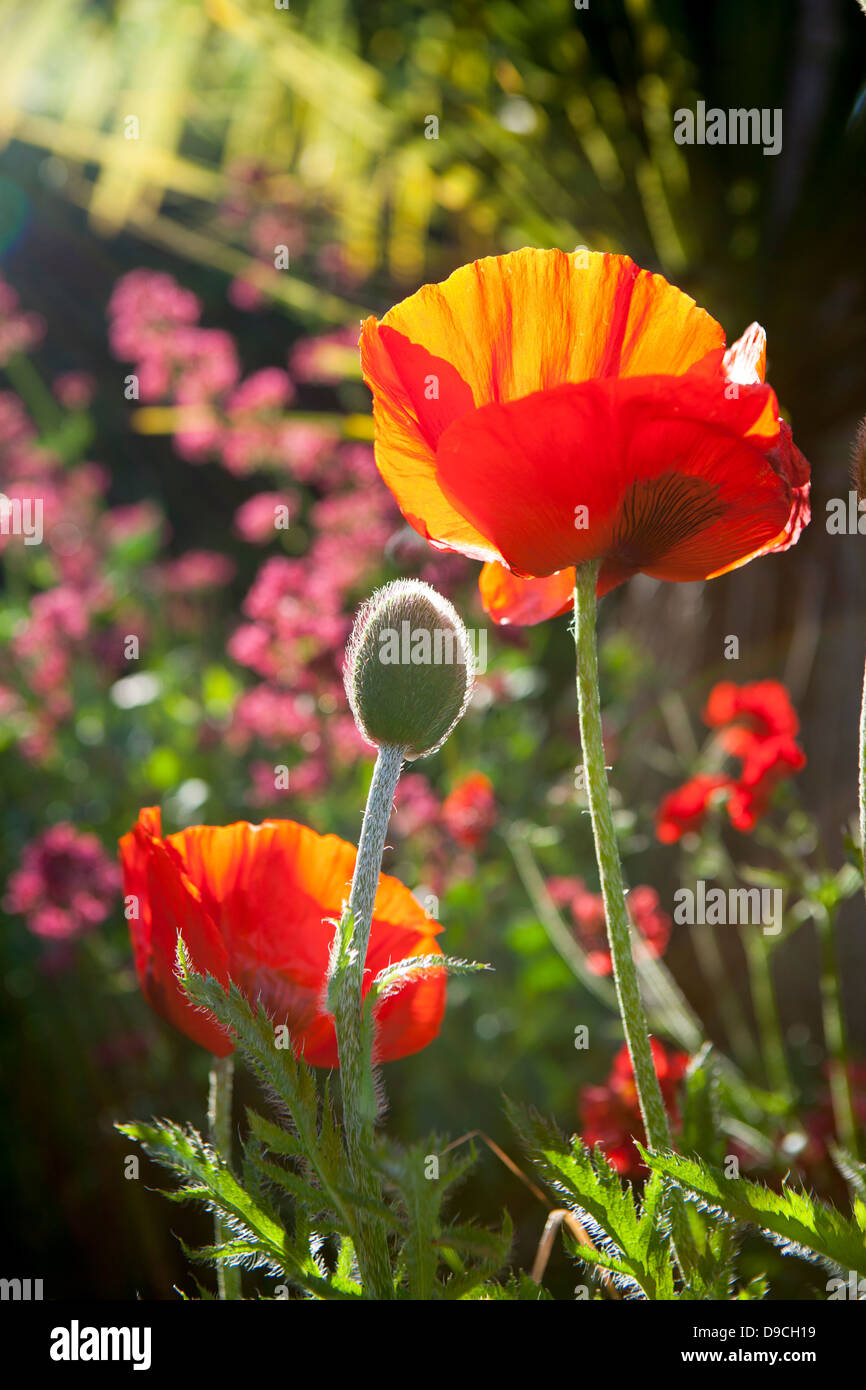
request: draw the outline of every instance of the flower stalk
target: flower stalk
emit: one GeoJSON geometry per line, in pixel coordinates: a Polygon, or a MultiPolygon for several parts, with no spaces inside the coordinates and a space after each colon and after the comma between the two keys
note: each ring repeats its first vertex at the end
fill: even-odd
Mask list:
{"type": "Polygon", "coordinates": [[[650,1046],[648,1027],[631,946],[629,918],[607,783],[600,708],[596,630],[596,588],[598,561],[587,562],[577,568],[575,594],[575,636],[577,652],[577,689],[581,738],[589,805],[615,983],[620,1012],[633,1069],[640,1108],[650,1149],[670,1148],[670,1130],[650,1046]]]}
{"type": "MultiPolygon", "coordinates": [[[[333,1005],[338,1045],[346,1148],[352,1175],[361,1195],[374,1196],[375,1184],[364,1152],[372,1139],[376,1113],[372,1060],[372,1028],[364,1016],[363,987],[366,957],[387,829],[404,756],[404,748],[385,744],[379,748],[368,796],[349,897],[336,933],[328,996],[333,1005]]],[[[380,1224],[362,1216],[359,1220],[357,1253],[364,1286],[374,1298],[387,1299],[394,1295],[385,1234],[380,1224]]]]}
{"type": "MultiPolygon", "coordinates": [[[[227,1164],[231,1162],[232,1134],[232,1109],[234,1066],[234,1059],[231,1054],[225,1057],[215,1057],[209,1080],[208,1123],[210,1140],[227,1164]]],[[[217,1268],[218,1298],[222,1301],[237,1301],[243,1299],[240,1268],[219,1264],[217,1268]]],[[[229,1239],[231,1234],[220,1217],[214,1216],[215,1242],[219,1245],[229,1239]]]]}
{"type": "MultiPolygon", "coordinates": [[[[596,588],[599,560],[577,566],[574,602],[578,708],[587,792],[617,998],[634,1075],[637,1096],[649,1150],[658,1150],[671,1148],[670,1128],[652,1054],[648,1026],[631,944],[631,931],[607,782],[601,720],[596,632],[596,588]]],[[[685,1281],[697,1258],[681,1191],[675,1187],[670,1194],[671,1235],[673,1251],[685,1281]]]]}

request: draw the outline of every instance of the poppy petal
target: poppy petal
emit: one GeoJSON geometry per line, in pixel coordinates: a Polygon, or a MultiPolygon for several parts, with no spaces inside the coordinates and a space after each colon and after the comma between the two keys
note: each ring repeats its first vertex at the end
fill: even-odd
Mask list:
{"type": "Polygon", "coordinates": [[[720,371],[725,341],[721,327],[688,296],[659,276],[638,268],[629,257],[581,251],[574,255],[528,248],[461,267],[441,284],[425,286],[389,311],[378,324],[372,317],[363,324],[360,346],[364,377],[373,392],[377,464],[408,522],[427,539],[479,559],[495,559],[482,534],[443,496],[436,477],[435,454],[438,442],[448,426],[475,408],[594,377],[626,377],[655,373],[683,374],[700,363],[703,370],[720,371]]]}
{"type": "Polygon", "coordinates": [[[724,355],[723,369],[729,381],[745,385],[762,383],[765,379],[766,363],[766,333],[759,324],[753,322],[738,340],[728,348],[724,355]]]}
{"type": "Polygon", "coordinates": [[[575,577],[574,568],[568,568],[543,578],[524,579],[515,575],[500,564],[488,563],[483,566],[479,579],[479,588],[485,612],[499,625],[532,625],[567,612],[573,608],[575,577]]]}
{"type": "MultiPolygon", "coordinates": [[[[767,545],[785,527],[791,511],[791,489],[746,434],[776,406],[772,391],[764,386],[741,387],[734,398],[726,395],[724,378],[692,373],[689,378],[641,378],[594,381],[544,392],[504,405],[486,406],[448,428],[436,454],[442,490],[497,549],[507,566],[523,577],[542,577],[592,558],[606,557],[599,593],[641,570],[660,578],[700,579],[767,545]]],[[[764,449],[775,440],[761,436],[764,449]]]]}

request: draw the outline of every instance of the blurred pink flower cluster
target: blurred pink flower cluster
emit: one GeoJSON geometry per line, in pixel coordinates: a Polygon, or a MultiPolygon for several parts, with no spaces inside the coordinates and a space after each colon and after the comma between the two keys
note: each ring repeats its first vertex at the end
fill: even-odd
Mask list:
{"type": "MultiPolygon", "coordinates": [[[[326,492],[310,504],[304,526],[312,537],[304,557],[273,556],[264,561],[242,606],[244,621],[228,640],[228,655],[260,676],[262,682],[245,693],[236,705],[228,742],[232,748],[245,749],[254,741],[268,748],[293,750],[300,761],[291,770],[288,787],[278,787],[273,768],[264,763],[253,764],[252,805],[272,803],[281,792],[305,795],[325,785],[333,768],[373,753],[360,737],[347,707],[342,681],[343,650],[351,625],[351,612],[357,593],[371,582],[381,564],[381,555],[396,522],[393,504],[383,490],[370,485],[364,491],[326,492]]],[[[376,477],[371,453],[356,446],[342,446],[351,480],[365,474],[371,485],[376,477]]],[[[236,518],[236,528],[254,532],[249,538],[259,540],[262,534],[252,523],[253,510],[248,502],[236,518]]],[[[263,494],[262,520],[274,509],[273,494],[263,494]]],[[[322,485],[331,486],[333,474],[322,485]]]]}
{"type": "MultiPolygon", "coordinates": [[[[256,546],[285,539],[291,530],[292,551],[265,559],[242,606],[243,621],[228,640],[228,654],[260,679],[237,700],[226,741],[233,751],[249,757],[250,804],[265,807],[287,796],[306,795],[325,786],[336,767],[372,753],[360,738],[348,710],[342,684],[342,657],[355,603],[380,576],[383,553],[405,531],[390,495],[381,485],[369,445],[342,439],[339,417],[295,418],[296,382],[330,387],[356,372],[357,328],[347,327],[295,343],[288,367],[265,367],[243,378],[232,336],[200,327],[201,302],[167,275],[142,268],[120,279],[109,303],[110,339],[115,356],[133,363],[142,402],[166,404],[174,413],[174,445],[190,463],[213,459],[237,476],[266,471],[274,482],[237,508],[234,535],[256,546]],[[299,536],[306,543],[303,555],[297,554],[299,536]]],[[[262,209],[260,173],[249,169],[222,211],[265,265],[280,245],[294,255],[304,250],[306,235],[290,204],[262,209]]],[[[225,583],[230,561],[196,553],[172,562],[163,572],[162,584],[225,583]]],[[[440,558],[451,578],[466,571],[462,561],[440,558]]],[[[429,568],[438,561],[425,546],[418,563],[429,568]]],[[[233,300],[245,300],[245,290],[235,282],[233,300]]]]}
{"type": "Polygon", "coordinates": [[[54,825],[27,845],[22,852],[19,866],[8,880],[3,906],[6,912],[24,915],[31,933],[57,941],[79,936],[104,922],[115,904],[120,882],[119,868],[107,855],[95,834],[78,832],[73,825],[64,822],[54,825]]]}
{"type": "Polygon", "coordinates": [[[197,297],[167,274],[144,268],[129,272],[118,281],[108,305],[110,347],[117,359],[132,362],[138,399],[145,404],[166,403],[175,411],[173,440],[176,451],[189,462],[198,463],[214,458],[236,476],[267,468],[305,482],[315,481],[340,441],[338,422],[295,420],[287,413],[297,393],[287,370],[274,366],[258,369],[242,379],[240,362],[233,336],[225,330],[204,328],[199,322],[203,307],[197,297]]]}
{"type": "Polygon", "coordinates": [[[83,655],[111,681],[123,670],[123,634],[130,630],[142,634],[143,624],[136,604],[116,588],[109,561],[113,548],[126,533],[161,524],[150,507],[104,509],[109,476],[101,466],[86,461],[69,467],[54,453],[42,447],[20,399],[10,392],[0,394],[0,489],[8,499],[41,509],[41,539],[30,545],[23,534],[0,535],[0,545],[23,591],[32,564],[38,564],[38,584],[13,628],[0,669],[0,700],[23,755],[38,762],[52,753],[56,727],[73,715],[72,668],[76,656],[83,655]]]}
{"type": "Polygon", "coordinates": [[[43,339],[45,328],[42,318],[37,314],[21,310],[17,293],[0,277],[0,366],[5,365],[16,353],[27,353],[43,339]]]}
{"type": "MultiPolygon", "coordinates": [[[[586,953],[586,965],[596,975],[611,975],[612,963],[607,937],[603,895],[589,891],[583,879],[576,877],[553,877],[546,882],[548,891],[556,906],[570,909],[574,933],[586,953]]],[[[662,909],[657,891],[649,885],[638,885],[627,894],[627,906],[631,920],[651,956],[659,957],[664,954],[670,938],[672,923],[670,915],[662,909]]]]}

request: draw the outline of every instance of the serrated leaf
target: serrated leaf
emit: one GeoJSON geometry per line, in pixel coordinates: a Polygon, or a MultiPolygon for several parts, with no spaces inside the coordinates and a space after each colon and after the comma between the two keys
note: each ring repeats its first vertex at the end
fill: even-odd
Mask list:
{"type": "Polygon", "coordinates": [[[371,1002],[379,1003],[399,992],[404,986],[412,981],[445,970],[448,975],[467,975],[493,970],[493,965],[439,955],[428,955],[405,958],[384,968],[374,979],[368,997],[371,1002]]]}
{"type": "Polygon", "coordinates": [[[184,1185],[177,1197],[201,1200],[239,1236],[249,1239],[278,1272],[294,1264],[284,1228],[256,1203],[238,1182],[220,1155],[191,1127],[184,1129],[167,1119],[150,1124],[133,1123],[116,1126],[118,1131],[139,1142],[148,1155],[178,1176],[184,1185]]]}
{"type": "Polygon", "coordinates": [[[779,1193],[745,1178],[730,1178],[696,1158],[687,1158],[672,1152],[649,1153],[638,1144],[647,1166],[678,1184],[708,1205],[736,1220],[750,1223],[769,1234],[785,1253],[814,1258],[840,1269],[866,1275],[866,1243],[859,1228],[834,1207],[811,1197],[807,1192],[786,1187],[779,1193]]]}
{"type": "Polygon", "coordinates": [[[563,1204],[576,1212],[597,1247],[596,1251],[575,1244],[573,1252],[578,1258],[611,1270],[652,1300],[673,1300],[675,1293],[666,1224],[660,1222],[662,1191],[661,1184],[649,1185],[645,1215],[639,1213],[632,1188],[619,1177],[599,1148],[589,1150],[575,1134],[569,1141],[559,1130],[536,1114],[507,1103],[508,1115],[537,1167],[563,1204]]]}
{"type": "MultiPolygon", "coordinates": [[[[351,1215],[336,1193],[339,1186],[350,1186],[348,1172],[326,1089],[325,1103],[321,1110],[315,1075],[302,1059],[296,1059],[292,1048],[277,1048],[274,1024],[260,1003],[256,1011],[232,981],[227,993],[213,976],[199,974],[193,970],[184,942],[179,935],[177,951],[177,975],[190,1001],[213,1014],[235,1034],[238,1048],[265,1088],[282,1106],[296,1133],[301,1156],[310,1166],[333,1209],[342,1215],[345,1231],[353,1231],[351,1215]]],[[[289,1139],[278,1139],[278,1134],[291,1134],[274,1127],[267,1132],[277,1146],[288,1145],[289,1139]]]]}

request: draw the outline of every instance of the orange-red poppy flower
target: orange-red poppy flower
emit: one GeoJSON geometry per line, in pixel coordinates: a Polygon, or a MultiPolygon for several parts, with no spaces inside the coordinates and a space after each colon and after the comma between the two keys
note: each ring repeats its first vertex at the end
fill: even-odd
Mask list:
{"type": "Polygon", "coordinates": [[[698,774],[664,797],[658,809],[656,821],[656,836],[662,843],[676,843],[684,834],[700,830],[713,803],[722,790],[729,791],[732,785],[732,779],[724,775],[698,774]]]}
{"type": "Polygon", "coordinates": [[[736,720],[745,720],[745,726],[764,738],[776,736],[796,737],[799,731],[800,723],[786,687],[778,681],[766,680],[739,685],[729,681],[719,682],[711,689],[702,718],[710,728],[731,724],[736,720]]]}
{"type": "Polygon", "coordinates": [[[377,320],[367,319],[361,333],[362,366],[373,395],[377,464],[408,522],[432,543],[504,568],[510,577],[485,570],[482,594],[496,620],[536,621],[568,607],[573,565],[601,559],[598,590],[601,595],[640,570],[660,579],[686,581],[712,577],[793,543],[808,520],[808,466],[780,418],[775,394],[764,382],[764,332],[755,324],[727,353],[721,326],[679,289],[620,255],[525,250],[461,267],[443,284],[426,286],[377,320]]]}
{"type": "MultiPolygon", "coordinates": [[[[612,1167],[620,1174],[638,1179],[647,1173],[633,1142],[633,1136],[645,1137],[628,1045],[624,1044],[615,1057],[606,1084],[583,1086],[579,1098],[580,1134],[587,1146],[601,1145],[612,1167]]],[[[679,1127],[678,1091],[689,1062],[688,1053],[668,1049],[657,1039],[653,1037],[650,1041],[654,1065],[665,1106],[675,1130],[679,1127]]]]}
{"type": "MultiPolygon", "coordinates": [[[[221,1057],[233,1051],[233,1043],[214,1018],[191,1007],[175,976],[176,939],[181,933],[196,971],[211,973],[226,989],[232,979],[253,1003],[260,999],[277,1024],[286,1023],[295,1049],[312,1065],[332,1067],[339,1065],[334,1024],[323,1003],[334,922],[348,893],[356,856],[356,848],[333,835],[323,836],[293,821],[242,822],[222,827],[196,826],[162,838],[159,808],[142,809],[136,826],[120,842],[125,894],[134,899],[138,914],[129,920],[136,967],[143,994],[154,1009],[192,1039],[221,1057]]],[[[376,898],[364,980],[365,994],[377,973],[389,964],[416,955],[442,954],[435,937],[441,930],[398,879],[382,874],[376,898]]],[[[375,1009],[374,1061],[392,1061],[422,1049],[437,1035],[445,1006],[445,970],[414,980],[375,1009]]]]}
{"type": "Polygon", "coordinates": [[[462,778],[445,798],[441,810],[442,820],[451,837],[463,847],[472,850],[480,850],[485,844],[489,833],[497,821],[497,806],[492,782],[485,774],[476,771],[462,778]]]}
{"type": "Polygon", "coordinates": [[[720,749],[743,764],[737,774],[699,774],[666,796],[657,810],[656,835],[664,843],[675,843],[686,833],[699,831],[715,801],[724,799],[729,819],[735,828],[747,834],[768,811],[775,786],[806,766],[806,756],[794,739],[799,730],[799,720],[786,687],[777,681],[769,680],[738,685],[728,681],[717,683],[710,692],[703,714],[704,723],[719,730],[716,740],[720,749]]]}

